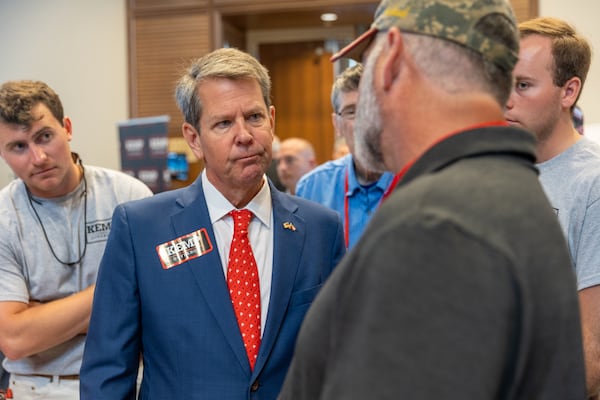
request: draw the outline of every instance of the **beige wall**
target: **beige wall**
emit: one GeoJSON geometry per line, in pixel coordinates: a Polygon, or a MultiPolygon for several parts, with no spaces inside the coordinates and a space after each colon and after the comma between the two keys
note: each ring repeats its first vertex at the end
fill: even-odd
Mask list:
{"type": "MultiPolygon", "coordinates": [[[[81,153],[83,160],[87,163],[119,169],[118,137],[116,123],[128,117],[126,4],[124,0],[0,0],[0,35],[3,39],[2,44],[0,68],[0,82],[12,79],[37,79],[46,81],[57,90],[63,100],[67,114],[72,118],[74,126],[73,148],[81,153]]],[[[591,42],[595,50],[600,52],[600,24],[596,21],[600,11],[600,0],[540,0],[540,14],[561,17],[573,23],[591,42]]],[[[595,58],[580,103],[591,131],[600,127],[600,62],[595,58]]],[[[10,180],[11,173],[4,163],[0,161],[0,188],[10,180]]]]}
{"type": "MultiPolygon", "coordinates": [[[[43,80],[55,89],[62,98],[66,115],[71,117],[74,129],[72,148],[80,153],[85,163],[115,168],[120,168],[116,123],[128,118],[126,15],[125,0],[0,0],[0,37],[2,37],[0,71],[0,81],[19,79],[43,80]]],[[[4,162],[0,161],[0,187],[4,186],[12,175],[4,162]]]]}

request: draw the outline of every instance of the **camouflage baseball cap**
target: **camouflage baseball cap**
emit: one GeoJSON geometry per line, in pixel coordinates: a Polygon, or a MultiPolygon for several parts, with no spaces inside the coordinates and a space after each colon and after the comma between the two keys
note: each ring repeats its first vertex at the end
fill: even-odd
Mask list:
{"type": "Polygon", "coordinates": [[[503,16],[515,27],[515,35],[518,35],[516,21],[511,7],[507,0],[383,0],[377,8],[371,28],[333,56],[330,61],[335,61],[343,57],[353,58],[359,61],[363,53],[377,33],[385,31],[392,27],[396,26],[403,32],[426,35],[452,41],[480,53],[487,60],[506,70],[511,71],[518,59],[518,53],[504,45],[493,37],[485,35],[475,29],[476,25],[485,17],[495,14],[503,16]]]}

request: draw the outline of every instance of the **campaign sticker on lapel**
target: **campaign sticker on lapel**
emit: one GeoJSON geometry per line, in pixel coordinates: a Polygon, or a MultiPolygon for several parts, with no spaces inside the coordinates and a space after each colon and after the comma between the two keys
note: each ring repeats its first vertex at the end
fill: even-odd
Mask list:
{"type": "Polygon", "coordinates": [[[160,259],[163,269],[169,269],[190,260],[201,256],[211,251],[213,247],[205,228],[201,229],[157,246],[156,250],[160,259]]]}

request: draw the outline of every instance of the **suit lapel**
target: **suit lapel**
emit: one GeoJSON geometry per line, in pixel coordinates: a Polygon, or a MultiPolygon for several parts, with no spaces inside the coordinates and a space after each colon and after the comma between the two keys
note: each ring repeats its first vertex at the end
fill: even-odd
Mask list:
{"type": "Polygon", "coordinates": [[[173,226],[178,237],[205,227],[213,247],[213,251],[195,259],[188,261],[190,270],[206,302],[225,337],[239,361],[243,369],[250,373],[246,352],[240,336],[237,321],[232,307],[214,234],[208,210],[205,201],[200,178],[183,192],[176,202],[183,208],[172,216],[173,226]]]}
{"type": "Polygon", "coordinates": [[[305,221],[294,214],[298,206],[271,186],[271,190],[273,202],[273,230],[274,242],[273,261],[272,284],[267,319],[258,358],[254,371],[256,375],[264,365],[272,350],[283,322],[293,289],[304,241],[305,230],[305,221]]]}
{"type": "MultiPolygon", "coordinates": [[[[200,178],[188,187],[177,200],[182,210],[172,215],[172,222],[177,238],[202,228],[206,228],[214,250],[196,259],[188,261],[191,273],[222,332],[243,369],[250,373],[249,365],[230,298],[208,210],[205,202],[200,178]]],[[[305,221],[294,214],[298,206],[271,186],[273,205],[273,230],[274,242],[272,283],[268,314],[258,358],[254,371],[254,376],[260,372],[273,348],[285,316],[293,289],[304,241],[305,230],[305,221]]]]}

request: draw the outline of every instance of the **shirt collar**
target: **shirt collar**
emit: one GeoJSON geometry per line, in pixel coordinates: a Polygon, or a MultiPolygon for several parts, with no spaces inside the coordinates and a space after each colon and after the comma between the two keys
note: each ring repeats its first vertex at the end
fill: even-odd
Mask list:
{"type": "MultiPolygon", "coordinates": [[[[203,189],[206,202],[212,224],[225,217],[232,211],[236,209],[216,188],[208,179],[204,170],[201,176],[203,189]]],[[[260,190],[250,202],[244,208],[249,210],[268,228],[270,228],[271,222],[271,209],[272,202],[270,189],[267,178],[263,174],[263,184],[260,190]]]]}
{"type": "MultiPolygon", "coordinates": [[[[352,155],[348,154],[349,155],[345,156],[344,163],[348,172],[348,191],[346,195],[351,196],[360,189],[360,184],[357,179],[355,166],[353,160],[352,155]]],[[[372,185],[383,192],[386,190],[391,180],[391,174],[387,173],[383,173],[377,181],[372,185]]]]}

